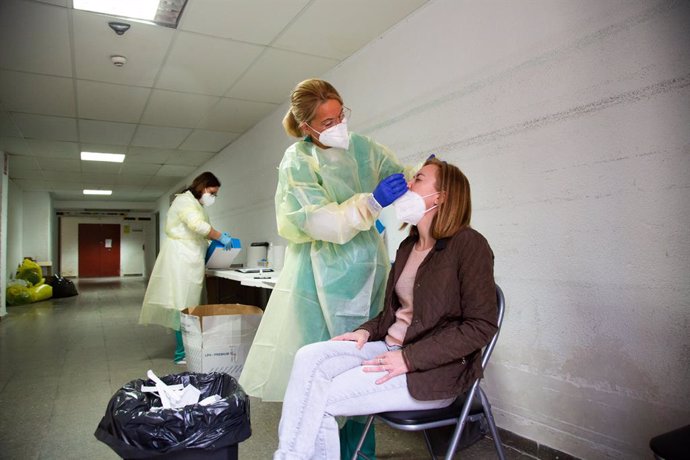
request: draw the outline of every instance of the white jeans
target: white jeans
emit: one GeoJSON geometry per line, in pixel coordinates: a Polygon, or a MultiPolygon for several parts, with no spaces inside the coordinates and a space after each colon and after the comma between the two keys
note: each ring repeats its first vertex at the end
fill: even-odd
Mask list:
{"type": "Polygon", "coordinates": [[[363,372],[361,362],[382,354],[388,350],[384,342],[367,342],[360,351],[355,347],[355,342],[328,341],[315,343],[302,347],[296,354],[284,400],[279,428],[279,447],[273,459],[339,459],[340,453],[338,428],[335,416],[365,415],[394,410],[416,410],[437,408],[449,405],[454,399],[422,401],[412,398],[407,388],[406,375],[400,375],[379,385],[374,382],[386,372],[363,372]]]}

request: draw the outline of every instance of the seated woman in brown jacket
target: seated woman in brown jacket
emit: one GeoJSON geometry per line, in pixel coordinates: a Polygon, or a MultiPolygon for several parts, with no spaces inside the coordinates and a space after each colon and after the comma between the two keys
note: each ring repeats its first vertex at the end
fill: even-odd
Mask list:
{"type": "Polygon", "coordinates": [[[340,458],[337,416],[354,416],[394,410],[417,410],[444,407],[469,388],[474,379],[480,375],[481,348],[487,344],[496,331],[497,311],[493,270],[493,254],[485,238],[470,227],[471,207],[469,181],[457,167],[433,158],[427,161],[410,183],[408,192],[394,204],[400,218],[412,226],[409,237],[401,243],[388,281],[383,312],[351,332],[301,348],[296,355],[285,397],[279,431],[279,448],[273,459],[340,458]]]}

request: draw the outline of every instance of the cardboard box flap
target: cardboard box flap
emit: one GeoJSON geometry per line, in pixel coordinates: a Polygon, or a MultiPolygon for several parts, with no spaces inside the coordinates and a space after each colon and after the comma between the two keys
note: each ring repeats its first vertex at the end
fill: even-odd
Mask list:
{"type": "Polygon", "coordinates": [[[235,314],[244,315],[262,315],[263,311],[259,307],[241,304],[209,304],[207,305],[197,305],[199,306],[185,308],[182,312],[183,313],[200,317],[219,315],[231,315],[235,314]]]}

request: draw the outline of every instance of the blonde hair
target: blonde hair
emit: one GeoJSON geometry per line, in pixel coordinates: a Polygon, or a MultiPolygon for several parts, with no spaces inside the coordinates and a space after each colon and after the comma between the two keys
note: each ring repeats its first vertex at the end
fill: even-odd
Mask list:
{"type": "Polygon", "coordinates": [[[308,79],[299,83],[294,89],[291,94],[291,106],[284,118],[282,123],[285,131],[288,135],[295,137],[300,137],[304,136],[299,126],[303,123],[309,123],[314,117],[317,109],[319,105],[332,99],[339,101],[342,105],[342,99],[336,89],[329,83],[323,80],[317,79],[308,79]]]}
{"type": "MultiPolygon", "coordinates": [[[[431,225],[431,236],[436,240],[452,236],[465,227],[469,227],[471,219],[471,194],[469,181],[458,167],[436,158],[426,159],[424,166],[431,164],[437,166],[436,181],[436,190],[441,192],[445,198],[438,203],[438,208],[431,225]]],[[[418,229],[414,225],[410,231],[411,236],[418,236],[418,229]]]]}

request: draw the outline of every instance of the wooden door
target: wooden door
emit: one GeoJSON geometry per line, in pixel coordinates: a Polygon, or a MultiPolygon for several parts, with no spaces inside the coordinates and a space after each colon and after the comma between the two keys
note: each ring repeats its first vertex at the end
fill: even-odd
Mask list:
{"type": "Polygon", "coordinates": [[[120,224],[79,224],[78,229],[78,261],[79,277],[105,277],[120,276],[120,224]]]}

